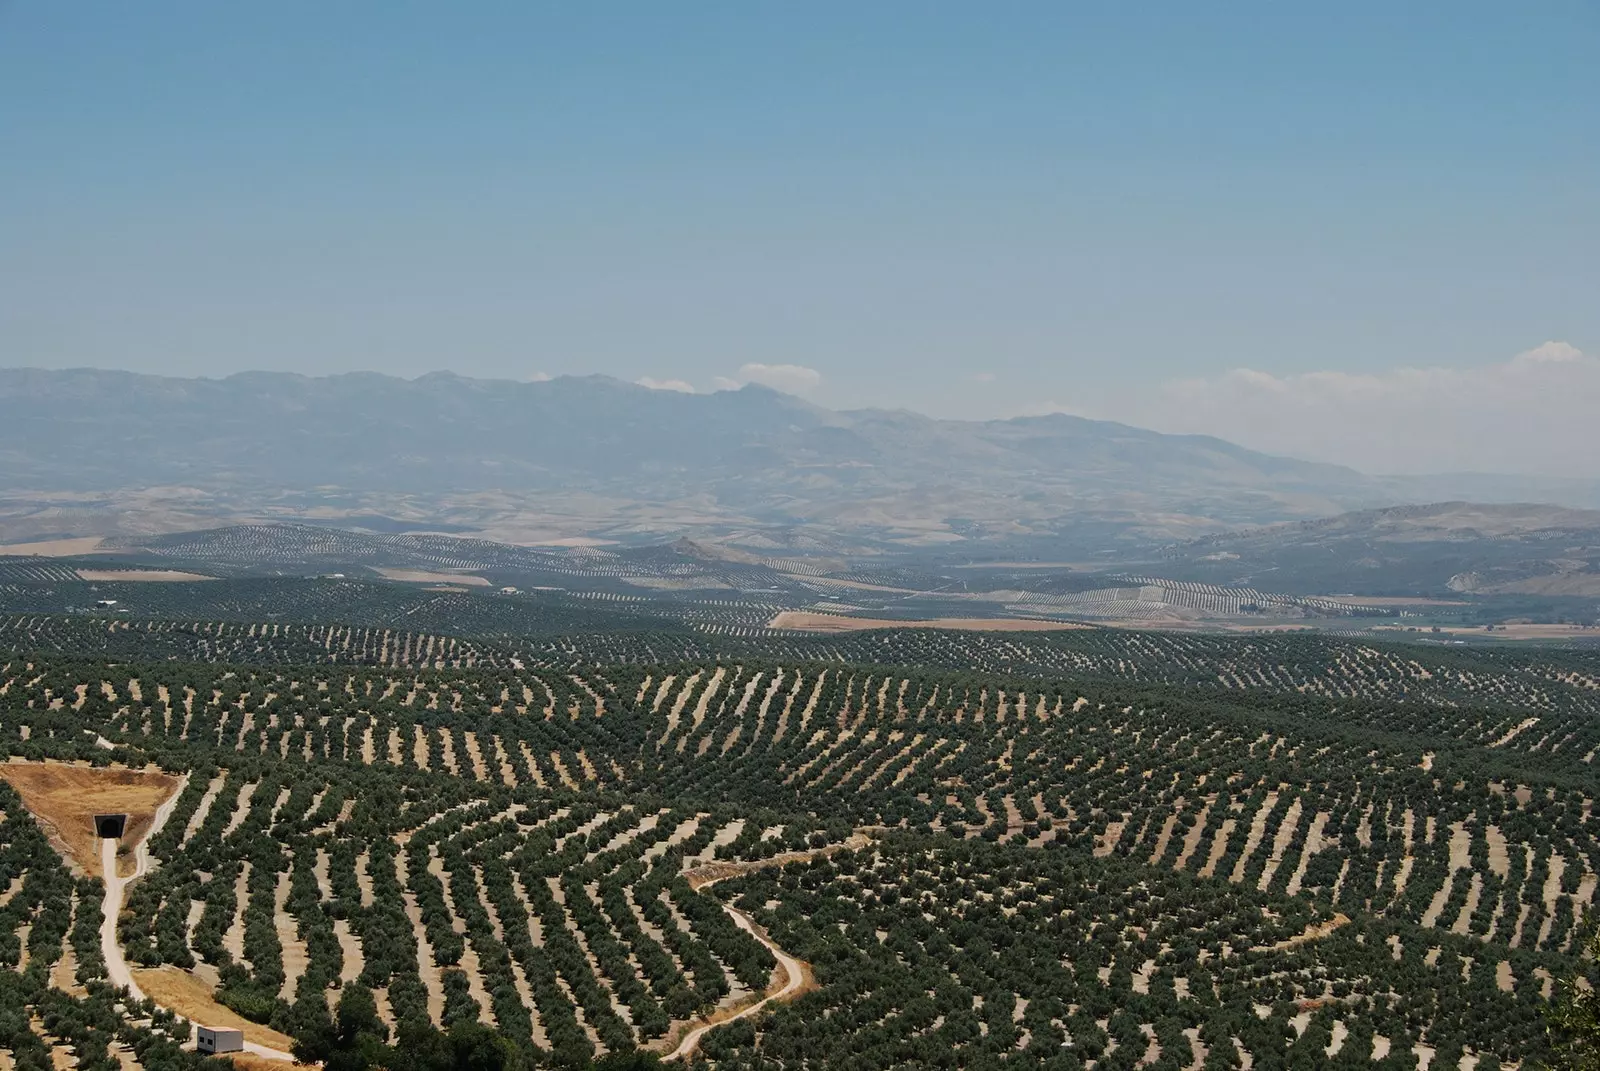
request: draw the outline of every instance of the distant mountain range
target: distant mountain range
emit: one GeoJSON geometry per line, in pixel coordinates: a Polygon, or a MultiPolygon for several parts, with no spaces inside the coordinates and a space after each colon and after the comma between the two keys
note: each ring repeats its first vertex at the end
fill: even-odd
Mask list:
{"type": "MultiPolygon", "coordinates": [[[[831,411],[759,386],[701,396],[653,390],[600,375],[538,382],[486,381],[440,372],[412,380],[367,373],[319,377],[250,372],[216,380],[167,378],[109,371],[0,369],[0,492],[8,499],[7,524],[43,509],[33,534],[68,535],[94,509],[113,509],[136,489],[147,511],[142,530],[192,528],[212,510],[220,521],[262,517],[332,521],[357,514],[402,527],[475,532],[515,540],[524,529],[558,534],[665,533],[797,525],[906,545],[974,540],[1172,541],[1229,528],[1328,516],[1342,511],[1448,497],[1501,501],[1539,497],[1575,505],[1600,505],[1600,485],[1483,477],[1378,478],[1337,466],[1269,456],[1211,437],[1171,435],[1064,415],[985,421],[940,420],[904,411],[831,411]],[[181,487],[182,515],[165,524],[149,501],[181,487]]],[[[31,531],[26,524],[9,524],[11,539],[31,531]]]]}

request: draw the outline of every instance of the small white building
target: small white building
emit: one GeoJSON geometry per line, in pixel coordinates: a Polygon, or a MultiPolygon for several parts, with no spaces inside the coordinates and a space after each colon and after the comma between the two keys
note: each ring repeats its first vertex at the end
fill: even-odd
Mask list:
{"type": "Polygon", "coordinates": [[[203,1054],[220,1054],[242,1052],[244,1045],[243,1033],[241,1029],[209,1027],[196,1025],[197,1051],[203,1054]]]}

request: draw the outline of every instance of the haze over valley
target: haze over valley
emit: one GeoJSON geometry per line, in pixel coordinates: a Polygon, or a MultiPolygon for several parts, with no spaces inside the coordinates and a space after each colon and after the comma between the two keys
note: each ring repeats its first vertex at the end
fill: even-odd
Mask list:
{"type": "MultiPolygon", "coordinates": [[[[599,376],[520,383],[435,374],[412,380],[369,374],[311,378],[271,372],[188,380],[89,370],[0,372],[0,441],[9,480],[0,501],[0,538],[16,555],[94,555],[79,564],[155,563],[184,575],[399,575],[646,599],[665,616],[733,627],[834,627],[830,619],[1022,620],[1234,628],[1292,625],[1384,628],[1519,622],[1546,625],[1588,624],[1600,605],[1600,512],[1522,501],[1532,491],[1576,507],[1596,502],[1597,483],[1468,475],[1373,477],[1351,469],[1260,454],[1215,438],[1169,435],[1061,414],[996,421],[937,420],[906,411],[833,411],[758,384],[704,395],[658,390],[599,376]]],[[[13,609],[70,609],[74,595],[23,588],[10,596],[13,609]]],[[[116,601],[125,613],[152,603],[144,590],[116,601]]]]}

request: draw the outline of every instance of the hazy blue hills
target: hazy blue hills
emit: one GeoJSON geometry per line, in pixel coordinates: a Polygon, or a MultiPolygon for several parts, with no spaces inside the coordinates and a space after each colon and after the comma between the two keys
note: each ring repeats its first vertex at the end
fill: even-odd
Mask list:
{"type": "MultiPolygon", "coordinates": [[[[717,523],[814,524],[839,529],[886,529],[905,540],[1047,535],[1069,528],[1137,531],[1150,539],[1166,539],[1450,495],[1529,493],[1526,480],[1496,486],[1473,476],[1414,481],[1366,476],[1351,469],[1260,454],[1213,437],[1171,435],[1064,415],[985,421],[940,420],[904,411],[832,411],[763,387],[696,395],[655,390],[598,375],[536,382],[487,381],[440,372],[411,380],[366,373],[319,377],[249,372],[215,380],[167,378],[111,371],[0,369],[0,464],[6,492],[106,492],[137,488],[188,487],[224,495],[236,510],[286,491],[333,489],[367,495],[361,511],[393,515],[380,496],[411,496],[409,517],[471,494],[591,496],[579,512],[591,520],[616,519],[629,503],[669,506],[717,523]]],[[[471,527],[478,521],[441,506],[438,520],[471,527]]],[[[1594,489],[1573,484],[1560,493],[1580,505],[1594,489]]]]}

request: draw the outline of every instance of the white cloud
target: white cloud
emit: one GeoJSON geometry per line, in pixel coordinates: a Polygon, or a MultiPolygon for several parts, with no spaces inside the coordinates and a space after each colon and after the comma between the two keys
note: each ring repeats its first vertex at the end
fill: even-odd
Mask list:
{"type": "Polygon", "coordinates": [[[1374,373],[1320,371],[1284,376],[1242,367],[1216,377],[1174,381],[1115,407],[1114,418],[1166,431],[1211,434],[1269,452],[1343,463],[1372,472],[1502,472],[1593,477],[1595,459],[1600,457],[1600,358],[1585,355],[1570,344],[1553,340],[1499,364],[1469,368],[1400,367],[1374,373]]]}
{"type": "Polygon", "coordinates": [[[525,382],[546,382],[550,380],[552,376],[542,371],[532,373],[526,377],[525,382]]]}
{"type": "Polygon", "coordinates": [[[694,386],[686,381],[679,379],[670,379],[660,380],[646,376],[635,380],[637,384],[652,390],[659,390],[672,391],[691,394],[696,392],[694,386]]]}
{"type": "Polygon", "coordinates": [[[816,389],[821,384],[822,376],[816,369],[792,364],[778,364],[746,363],[740,367],[734,379],[719,379],[719,383],[730,383],[736,386],[753,382],[784,392],[802,394],[816,389]]]}
{"type": "Polygon", "coordinates": [[[735,379],[719,375],[714,377],[712,381],[714,389],[719,391],[734,390],[740,389],[744,384],[735,379]]]}

